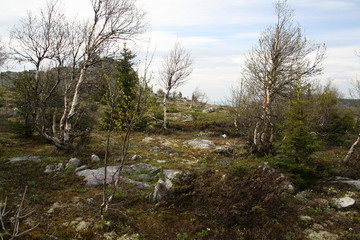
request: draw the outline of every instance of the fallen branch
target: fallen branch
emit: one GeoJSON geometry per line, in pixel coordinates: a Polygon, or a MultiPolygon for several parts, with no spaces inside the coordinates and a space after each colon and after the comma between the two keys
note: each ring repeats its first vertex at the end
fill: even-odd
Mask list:
{"type": "Polygon", "coordinates": [[[347,163],[353,154],[357,145],[359,144],[360,140],[360,132],[357,139],[354,143],[353,143],[345,157],[342,161],[342,163],[347,163]]]}

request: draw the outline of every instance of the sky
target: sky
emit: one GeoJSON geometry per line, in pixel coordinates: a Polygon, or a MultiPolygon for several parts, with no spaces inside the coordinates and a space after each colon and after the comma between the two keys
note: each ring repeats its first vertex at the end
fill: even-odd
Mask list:
{"type": "MultiPolygon", "coordinates": [[[[189,98],[196,87],[206,93],[211,103],[225,103],[230,94],[230,88],[235,86],[239,83],[245,58],[251,48],[255,46],[262,31],[269,26],[275,24],[275,19],[272,0],[145,0],[137,0],[137,5],[147,13],[146,19],[150,23],[147,33],[138,38],[134,50],[138,52],[138,56],[142,56],[150,39],[150,50],[155,50],[155,55],[151,68],[154,78],[152,82],[155,89],[159,88],[158,81],[159,72],[164,56],[170,52],[176,41],[180,41],[185,48],[190,52],[194,60],[194,70],[188,82],[175,91],[180,91],[189,98]]],[[[360,50],[360,0],[288,0],[288,4],[294,11],[294,21],[298,23],[304,31],[305,36],[315,43],[324,43],[327,48],[323,74],[313,80],[325,85],[329,81],[340,90],[344,97],[349,97],[349,91],[352,81],[360,78],[360,57],[356,56],[355,52],[360,50]]],[[[9,30],[15,25],[19,24],[19,20],[26,15],[27,11],[37,12],[39,8],[45,4],[45,0],[0,0],[1,5],[0,14],[0,37],[6,42],[9,38],[9,30]]],[[[63,9],[71,16],[85,17],[91,12],[90,0],[62,0],[63,9]]],[[[23,69],[23,66],[10,66],[14,68],[23,69]]]]}

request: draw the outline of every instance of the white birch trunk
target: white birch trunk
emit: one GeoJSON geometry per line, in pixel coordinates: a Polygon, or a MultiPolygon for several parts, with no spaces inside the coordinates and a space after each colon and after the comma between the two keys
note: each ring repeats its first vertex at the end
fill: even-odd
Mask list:
{"type": "Polygon", "coordinates": [[[86,68],[87,67],[82,67],[80,71],[80,74],[74,91],[74,95],[72,100],[70,109],[65,122],[64,132],[63,135],[64,143],[68,143],[71,139],[70,138],[70,134],[72,130],[72,127],[71,120],[76,113],[78,104],[79,104],[80,94],[80,89],[83,82],[85,78],[86,68]]]}
{"type": "Polygon", "coordinates": [[[360,132],[357,139],[354,143],[353,143],[345,157],[342,161],[342,163],[347,163],[354,152],[355,151],[355,147],[359,144],[360,140],[360,132]]]}

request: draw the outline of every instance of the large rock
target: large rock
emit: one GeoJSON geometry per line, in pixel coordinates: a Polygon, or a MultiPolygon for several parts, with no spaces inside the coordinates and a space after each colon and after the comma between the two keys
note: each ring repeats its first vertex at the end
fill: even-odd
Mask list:
{"type": "Polygon", "coordinates": [[[81,162],[80,159],[76,158],[71,158],[66,165],[66,169],[71,168],[69,167],[77,168],[81,166],[81,162]]]}
{"type": "MultiPolygon", "coordinates": [[[[86,185],[91,186],[97,186],[103,184],[103,183],[105,176],[105,169],[103,166],[102,168],[94,169],[87,169],[82,171],[78,171],[76,174],[79,176],[84,176],[84,181],[86,181],[86,185]]],[[[118,172],[119,168],[119,166],[108,166],[106,172],[107,174],[105,182],[108,184],[112,182],[113,176],[118,172]]]]}
{"type": "MultiPolygon", "coordinates": [[[[104,167],[96,169],[87,169],[82,171],[78,171],[76,174],[84,177],[84,181],[86,181],[86,185],[91,186],[95,186],[102,185],[105,179],[106,184],[112,183],[113,179],[117,178],[120,166],[108,166],[106,172],[106,180],[105,177],[105,169],[104,167]]],[[[132,165],[123,167],[123,174],[127,176],[131,176],[135,178],[141,179],[146,173],[151,174],[155,174],[160,171],[161,168],[148,164],[142,163],[132,165]]],[[[147,183],[136,181],[126,177],[120,177],[121,181],[134,185],[141,188],[150,188],[150,185],[147,183]]]]}
{"type": "Polygon", "coordinates": [[[159,201],[163,200],[166,195],[168,194],[169,190],[173,187],[173,183],[172,180],[178,175],[182,173],[182,171],[180,170],[165,170],[163,171],[165,179],[159,179],[156,185],[155,186],[154,191],[151,196],[151,200],[154,201],[159,201]]]}
{"type": "Polygon", "coordinates": [[[209,140],[197,139],[193,139],[195,140],[190,140],[186,142],[187,145],[191,147],[198,148],[209,148],[215,146],[214,142],[213,142],[209,140]]]}
{"type": "Polygon", "coordinates": [[[21,163],[27,161],[29,161],[40,162],[44,156],[38,155],[40,156],[25,156],[9,158],[10,163],[14,164],[21,163]]]}
{"type": "Polygon", "coordinates": [[[354,205],[355,204],[355,200],[353,198],[347,197],[342,197],[344,198],[335,199],[334,204],[335,202],[336,207],[340,209],[341,208],[346,208],[354,205]]]}
{"type": "Polygon", "coordinates": [[[337,177],[335,182],[338,182],[348,184],[353,186],[359,190],[360,190],[360,180],[354,180],[349,178],[341,177],[337,177]]]}

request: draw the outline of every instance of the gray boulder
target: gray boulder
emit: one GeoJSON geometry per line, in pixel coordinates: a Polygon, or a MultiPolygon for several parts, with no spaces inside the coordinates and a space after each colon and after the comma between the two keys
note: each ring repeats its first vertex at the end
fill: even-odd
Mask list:
{"type": "Polygon", "coordinates": [[[186,144],[191,147],[198,148],[209,148],[215,146],[214,142],[213,142],[209,140],[198,139],[194,139],[194,140],[187,141],[186,144]]]}
{"type": "MultiPolygon", "coordinates": [[[[102,185],[105,177],[105,169],[103,166],[102,168],[94,169],[88,169],[80,171],[79,170],[76,174],[79,176],[83,176],[84,177],[84,181],[86,181],[86,185],[91,186],[95,186],[102,185]]],[[[119,166],[108,166],[106,172],[107,174],[105,182],[108,184],[112,182],[113,176],[118,172],[119,166]]]]}
{"type": "Polygon", "coordinates": [[[359,190],[360,190],[360,180],[354,180],[349,178],[341,177],[337,177],[335,181],[336,182],[338,182],[348,184],[353,186],[359,190]]]}
{"type": "Polygon", "coordinates": [[[67,162],[66,167],[66,169],[71,168],[69,167],[78,168],[80,165],[81,167],[81,161],[77,158],[72,158],[67,162]]]}
{"type": "MultiPolygon", "coordinates": [[[[132,165],[123,167],[123,175],[130,176],[136,179],[147,181],[150,179],[151,174],[156,174],[161,168],[147,164],[142,163],[132,165]],[[146,175],[150,175],[147,179],[144,179],[146,175]]],[[[91,186],[95,186],[102,185],[104,181],[105,175],[105,167],[95,169],[88,169],[76,172],[77,176],[83,176],[85,182],[86,180],[86,185],[91,186]]],[[[108,166],[106,170],[106,180],[105,178],[106,185],[112,183],[113,179],[117,178],[120,166],[108,166]]],[[[120,180],[126,183],[134,185],[141,188],[150,188],[150,184],[131,179],[127,177],[121,177],[120,180]]]]}

